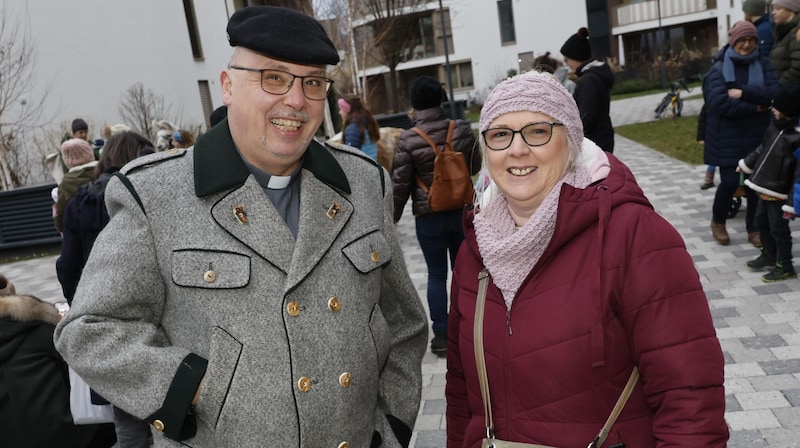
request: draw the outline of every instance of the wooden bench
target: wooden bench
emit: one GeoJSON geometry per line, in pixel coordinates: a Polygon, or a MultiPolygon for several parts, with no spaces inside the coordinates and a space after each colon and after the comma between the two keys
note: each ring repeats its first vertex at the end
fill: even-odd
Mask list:
{"type": "Polygon", "coordinates": [[[52,216],[52,203],[51,191],[57,184],[48,184],[21,188],[8,191],[0,191],[0,250],[24,248],[61,243],[61,236],[55,227],[52,216]]]}

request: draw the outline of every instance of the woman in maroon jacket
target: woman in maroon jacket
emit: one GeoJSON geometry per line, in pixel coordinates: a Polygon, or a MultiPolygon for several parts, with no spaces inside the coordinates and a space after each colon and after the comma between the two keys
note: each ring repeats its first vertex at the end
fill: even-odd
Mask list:
{"type": "Polygon", "coordinates": [[[492,182],[474,210],[465,215],[466,238],[457,258],[453,279],[448,333],[447,414],[447,448],[479,447],[486,431],[473,344],[473,327],[479,272],[487,268],[490,278],[483,322],[484,346],[496,438],[561,447],[588,446],[606,421],[635,365],[642,374],[604,446],[623,443],[628,447],[724,447],[729,435],[724,419],[723,358],[698,275],[679,233],[653,210],[625,164],[584,138],[579,112],[570,94],[550,75],[532,72],[503,81],[491,92],[482,109],[480,124],[485,163],[492,182]]]}

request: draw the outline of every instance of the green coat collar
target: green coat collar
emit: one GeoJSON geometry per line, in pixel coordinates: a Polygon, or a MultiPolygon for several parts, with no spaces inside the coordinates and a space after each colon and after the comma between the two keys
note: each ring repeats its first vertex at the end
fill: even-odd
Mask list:
{"type": "MultiPolygon", "coordinates": [[[[194,147],[194,177],[195,189],[197,197],[203,197],[241,186],[251,173],[242,160],[233,142],[227,118],[198,139],[194,147]]],[[[348,180],[343,170],[331,153],[314,139],[304,154],[302,167],[310,172],[318,179],[331,187],[347,194],[351,193],[348,180]]]]}

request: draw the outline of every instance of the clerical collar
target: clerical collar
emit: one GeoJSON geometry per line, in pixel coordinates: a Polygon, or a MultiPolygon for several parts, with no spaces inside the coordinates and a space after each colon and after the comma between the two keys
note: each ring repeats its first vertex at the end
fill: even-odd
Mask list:
{"type": "MultiPolygon", "coordinates": [[[[282,190],[286,188],[298,177],[302,167],[302,162],[294,172],[287,176],[282,176],[272,175],[252,164],[243,157],[241,157],[248,169],[262,188],[274,190],[282,190]]],[[[240,157],[242,152],[239,151],[240,157]]]]}

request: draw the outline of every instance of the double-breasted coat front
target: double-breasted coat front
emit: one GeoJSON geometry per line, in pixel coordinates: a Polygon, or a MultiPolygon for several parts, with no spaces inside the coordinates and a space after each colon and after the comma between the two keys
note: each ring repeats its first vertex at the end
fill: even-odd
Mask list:
{"type": "Polygon", "coordinates": [[[85,269],[70,313],[58,326],[55,337],[59,351],[95,390],[119,407],[150,422],[156,431],[156,446],[209,447],[289,446],[299,447],[406,447],[418,411],[421,387],[421,360],[427,344],[427,318],[406,268],[394,231],[391,181],[384,170],[355,149],[325,147],[313,141],[304,156],[301,176],[299,226],[296,239],[239,156],[225,121],[200,138],[193,150],[147,156],[128,165],[108,185],[105,197],[111,220],[96,242],[85,269]],[[201,381],[202,387],[196,407],[190,405],[201,381]]]}

